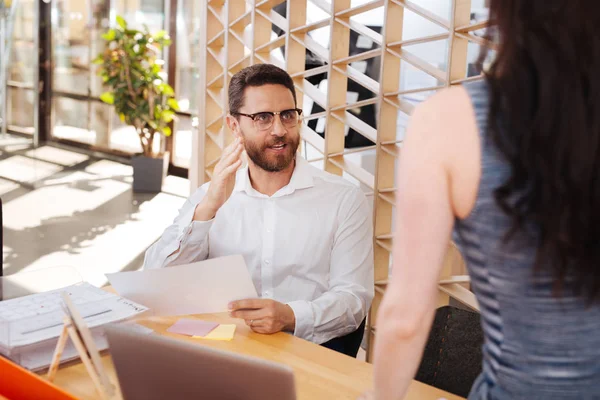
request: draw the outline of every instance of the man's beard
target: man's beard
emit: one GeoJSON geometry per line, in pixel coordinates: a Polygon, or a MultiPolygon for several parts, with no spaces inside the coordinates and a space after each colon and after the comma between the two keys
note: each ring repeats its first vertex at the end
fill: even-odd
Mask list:
{"type": "Polygon", "coordinates": [[[299,145],[299,136],[293,137],[285,135],[287,136],[273,139],[266,143],[261,144],[251,141],[246,138],[245,143],[245,149],[248,156],[254,164],[268,172],[278,172],[287,168],[295,158],[296,152],[299,145]],[[268,149],[279,145],[284,145],[284,149],[279,153],[274,153],[268,149]]]}

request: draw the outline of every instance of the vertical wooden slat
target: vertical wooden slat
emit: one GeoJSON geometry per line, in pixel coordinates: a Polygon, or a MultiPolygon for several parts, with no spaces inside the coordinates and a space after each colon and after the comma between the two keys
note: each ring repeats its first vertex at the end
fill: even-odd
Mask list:
{"type": "Polygon", "coordinates": [[[451,23],[451,33],[449,43],[449,59],[448,82],[448,86],[453,81],[465,78],[467,73],[467,62],[468,40],[455,35],[455,29],[461,26],[465,26],[470,23],[471,7],[471,0],[452,0],[452,9],[453,13],[451,23]]]}
{"type": "MultiPolygon", "coordinates": [[[[260,62],[255,56],[257,49],[266,44],[270,42],[271,36],[271,23],[259,14],[256,13],[256,9],[253,5],[252,16],[253,20],[252,24],[251,35],[252,39],[251,58],[251,64],[255,64],[260,62]]],[[[263,58],[268,59],[268,50],[260,52],[263,56],[263,58]]]]}
{"type": "MultiPolygon", "coordinates": [[[[388,129],[378,129],[376,153],[376,163],[374,207],[374,254],[375,282],[388,279],[390,259],[390,251],[377,244],[376,237],[392,233],[392,226],[393,206],[379,196],[382,190],[388,190],[394,188],[396,159],[390,154],[382,150],[382,143],[392,142],[396,140],[396,129],[389,129],[397,126],[398,109],[394,105],[384,101],[384,94],[397,92],[400,88],[400,59],[387,52],[386,48],[389,43],[402,41],[404,22],[404,8],[394,2],[386,2],[384,9],[384,24],[382,32],[383,39],[381,59],[378,127],[388,127],[388,129]]],[[[383,295],[380,291],[375,291],[375,298],[370,313],[369,328],[376,327],[378,309],[383,295]]],[[[367,328],[368,336],[368,350],[367,359],[372,359],[372,348],[374,343],[373,330],[367,328]]]]}
{"type": "MultiPolygon", "coordinates": [[[[306,9],[307,11],[307,0],[297,0],[292,2],[290,1],[287,2],[287,14],[289,22],[289,28],[287,33],[286,31],[286,69],[289,74],[292,75],[303,72],[305,69],[306,61],[306,50],[304,46],[291,38],[290,31],[294,29],[305,25],[307,20],[306,9]]],[[[303,93],[297,90],[297,96],[298,104],[301,109],[303,102],[303,93]]]]}
{"type": "Polygon", "coordinates": [[[329,172],[342,176],[343,171],[340,167],[330,162],[330,155],[344,152],[345,130],[345,124],[332,115],[331,108],[342,106],[346,104],[347,90],[347,76],[333,68],[333,61],[347,57],[349,53],[349,49],[350,29],[336,21],[335,14],[350,8],[351,4],[351,0],[338,0],[332,2],[331,6],[330,39],[329,53],[328,84],[326,110],[325,148],[324,169],[329,172]]]}
{"type": "Polygon", "coordinates": [[[225,6],[225,33],[224,40],[225,56],[223,80],[222,101],[223,119],[223,123],[220,135],[220,141],[219,146],[223,148],[233,141],[233,137],[226,124],[226,117],[228,109],[228,94],[227,89],[230,79],[230,71],[231,67],[243,58],[245,46],[229,32],[233,29],[229,25],[242,15],[246,9],[246,5],[245,1],[228,1],[225,6]]]}
{"type": "MultiPolygon", "coordinates": [[[[288,30],[285,34],[285,53],[286,69],[289,74],[292,75],[305,71],[306,65],[306,50],[304,46],[291,38],[291,30],[305,25],[307,20],[307,0],[297,0],[295,1],[288,1],[286,13],[288,21],[288,30]]],[[[297,105],[299,108],[303,108],[304,95],[302,91],[296,89],[297,105]]],[[[301,141],[297,151],[301,154],[306,144],[301,141]]],[[[305,114],[309,111],[304,110],[305,114]]]]}
{"type": "MultiPolygon", "coordinates": [[[[201,184],[210,180],[210,172],[213,168],[207,167],[216,159],[220,156],[222,143],[216,143],[214,137],[207,133],[209,126],[215,119],[224,114],[225,108],[225,101],[223,92],[219,94],[220,103],[216,103],[214,99],[207,95],[206,91],[212,89],[208,86],[205,91],[200,94],[204,98],[203,107],[204,118],[201,122],[202,130],[198,133],[204,136],[202,153],[204,154],[203,161],[199,166],[201,169],[200,176],[201,184]]],[[[218,51],[224,51],[226,42],[227,33],[223,21],[226,23],[227,19],[224,15],[224,5],[213,2],[209,4],[210,9],[205,6],[204,12],[206,20],[207,43],[220,35],[221,35],[222,42],[214,43],[210,46],[218,51]],[[219,47],[218,43],[223,43],[219,47]]],[[[219,86],[223,88],[226,72],[227,65],[224,60],[221,64],[209,54],[206,45],[202,50],[207,65],[205,73],[206,79],[205,85],[209,85],[217,77],[222,76],[219,86]]]]}

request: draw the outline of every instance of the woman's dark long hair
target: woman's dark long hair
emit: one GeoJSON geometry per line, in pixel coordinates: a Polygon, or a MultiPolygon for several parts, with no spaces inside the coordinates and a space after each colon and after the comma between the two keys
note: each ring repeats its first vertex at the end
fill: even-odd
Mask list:
{"type": "MultiPolygon", "coordinates": [[[[498,46],[496,56],[485,74],[491,88],[490,137],[512,167],[511,176],[495,192],[495,200],[513,222],[507,237],[511,239],[516,232],[527,232],[529,227],[535,227],[537,246],[535,270],[551,268],[555,274],[555,294],[559,295],[567,284],[590,301],[600,300],[600,8],[595,0],[492,0],[490,7],[490,27],[487,38],[496,40],[498,46]]],[[[480,57],[480,67],[486,55],[485,50],[480,57]]]]}

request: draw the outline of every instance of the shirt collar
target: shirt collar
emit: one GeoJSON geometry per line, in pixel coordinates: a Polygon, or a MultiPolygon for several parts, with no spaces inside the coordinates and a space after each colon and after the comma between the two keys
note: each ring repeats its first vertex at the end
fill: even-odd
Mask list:
{"type": "MultiPolygon", "coordinates": [[[[313,187],[314,185],[313,177],[310,164],[302,157],[298,155],[296,157],[296,162],[290,182],[271,197],[277,197],[293,193],[296,190],[313,187]]],[[[261,197],[265,196],[259,193],[252,187],[249,176],[249,172],[248,165],[237,172],[234,191],[244,191],[248,194],[252,194],[261,197]]]]}

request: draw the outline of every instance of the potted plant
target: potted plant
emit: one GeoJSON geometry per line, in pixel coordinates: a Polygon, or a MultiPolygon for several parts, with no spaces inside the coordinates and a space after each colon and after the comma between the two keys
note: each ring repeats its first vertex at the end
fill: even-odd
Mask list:
{"type": "Polygon", "coordinates": [[[156,135],[170,136],[172,132],[169,125],[174,118],[179,106],[174,96],[174,90],[166,81],[166,74],[162,71],[164,62],[161,58],[162,49],[172,43],[164,30],[151,35],[146,26],[143,31],[129,28],[123,17],[117,16],[117,26],[101,36],[106,42],[106,48],[92,63],[99,65],[98,74],[102,77],[104,85],[109,89],[100,96],[102,101],[113,106],[122,121],[134,127],[139,137],[143,153],[132,157],[132,164],[134,172],[133,190],[140,192],[160,192],[168,166],[168,153],[161,151],[155,152],[152,147],[156,135]]]}

